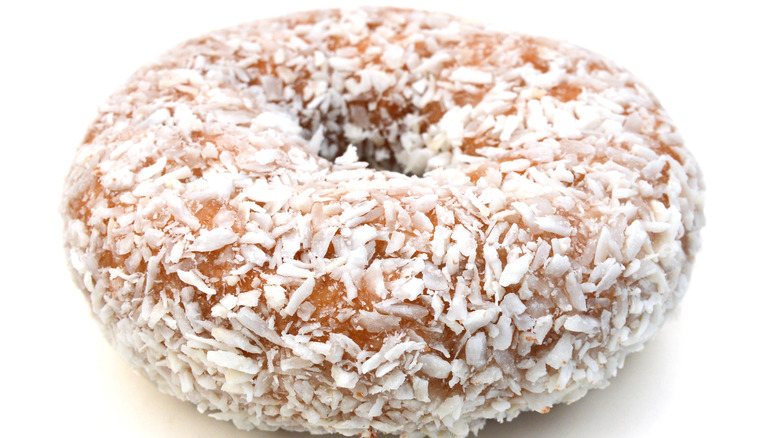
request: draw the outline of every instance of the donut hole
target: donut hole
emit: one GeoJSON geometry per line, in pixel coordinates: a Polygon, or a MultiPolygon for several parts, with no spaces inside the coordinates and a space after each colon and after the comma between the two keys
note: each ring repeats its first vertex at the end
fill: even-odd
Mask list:
{"type": "Polygon", "coordinates": [[[300,124],[303,129],[303,138],[309,145],[311,151],[332,162],[345,153],[350,146],[354,146],[359,160],[367,163],[370,168],[380,171],[398,172],[410,176],[421,176],[430,169],[447,165],[451,160],[451,153],[442,146],[441,136],[437,136],[439,128],[436,124],[440,119],[442,114],[438,104],[421,109],[388,99],[379,100],[356,100],[349,102],[344,102],[340,109],[323,112],[302,112],[298,115],[300,124]]]}

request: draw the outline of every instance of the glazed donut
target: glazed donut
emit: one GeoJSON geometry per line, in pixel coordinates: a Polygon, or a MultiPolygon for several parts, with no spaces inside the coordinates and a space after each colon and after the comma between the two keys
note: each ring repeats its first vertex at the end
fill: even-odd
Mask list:
{"type": "Polygon", "coordinates": [[[590,389],[605,387],[629,353],[639,350],[654,335],[685,292],[703,222],[701,173],[657,99],[629,73],[597,55],[569,44],[492,30],[439,13],[373,8],[306,12],[221,30],[187,42],[135,73],[103,106],[79,149],[66,181],[62,208],[69,265],[109,340],[133,366],[163,390],[239,427],[332,433],[462,437],[481,428],[487,419],[508,420],[527,410],[546,412],[555,403],[576,401],[590,389]]]}

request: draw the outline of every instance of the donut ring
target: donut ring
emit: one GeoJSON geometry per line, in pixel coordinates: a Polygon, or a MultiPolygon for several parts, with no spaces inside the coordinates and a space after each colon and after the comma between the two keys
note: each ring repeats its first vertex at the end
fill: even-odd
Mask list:
{"type": "Polygon", "coordinates": [[[489,30],[444,14],[395,9],[319,10],[233,27],[185,43],[137,72],[103,107],[75,156],[64,190],[65,241],[73,274],[108,337],[128,361],[165,391],[241,428],[351,434],[384,432],[409,436],[464,436],[481,428],[486,419],[508,420],[527,410],[546,412],[554,403],[577,401],[588,389],[604,387],[630,354],[654,335],[685,292],[703,223],[701,174],[664,110],[650,92],[627,72],[592,53],[564,43],[489,30]]]}

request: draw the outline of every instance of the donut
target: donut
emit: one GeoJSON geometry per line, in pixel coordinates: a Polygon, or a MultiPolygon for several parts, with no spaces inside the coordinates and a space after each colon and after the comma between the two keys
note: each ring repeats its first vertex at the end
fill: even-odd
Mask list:
{"type": "Polygon", "coordinates": [[[442,13],[386,8],[304,12],[227,28],[184,43],[137,71],[101,108],[77,152],[65,182],[62,208],[66,252],[71,272],[110,342],[132,366],[166,393],[195,404],[198,410],[242,428],[343,434],[463,437],[482,428],[487,419],[510,420],[524,411],[546,412],[556,403],[572,403],[591,389],[605,387],[631,353],[639,350],[658,331],[686,291],[703,224],[701,172],[664,109],[646,87],[611,61],[567,43],[492,29],[442,13]]]}

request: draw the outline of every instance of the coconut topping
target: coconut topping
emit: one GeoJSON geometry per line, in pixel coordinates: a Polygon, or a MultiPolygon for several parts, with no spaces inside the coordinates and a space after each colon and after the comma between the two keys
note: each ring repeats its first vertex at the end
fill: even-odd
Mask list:
{"type": "Polygon", "coordinates": [[[481,428],[486,419],[508,420],[527,410],[546,412],[556,402],[573,402],[592,388],[605,387],[630,352],[637,351],[656,332],[685,292],[703,223],[701,174],[664,110],[650,92],[626,71],[587,51],[565,43],[495,31],[439,13],[369,8],[346,11],[315,11],[233,27],[186,42],[137,72],[100,110],[76,156],[65,186],[63,212],[69,261],[75,277],[110,339],[129,362],[166,391],[240,427],[348,434],[369,433],[462,437],[481,428]]]}

